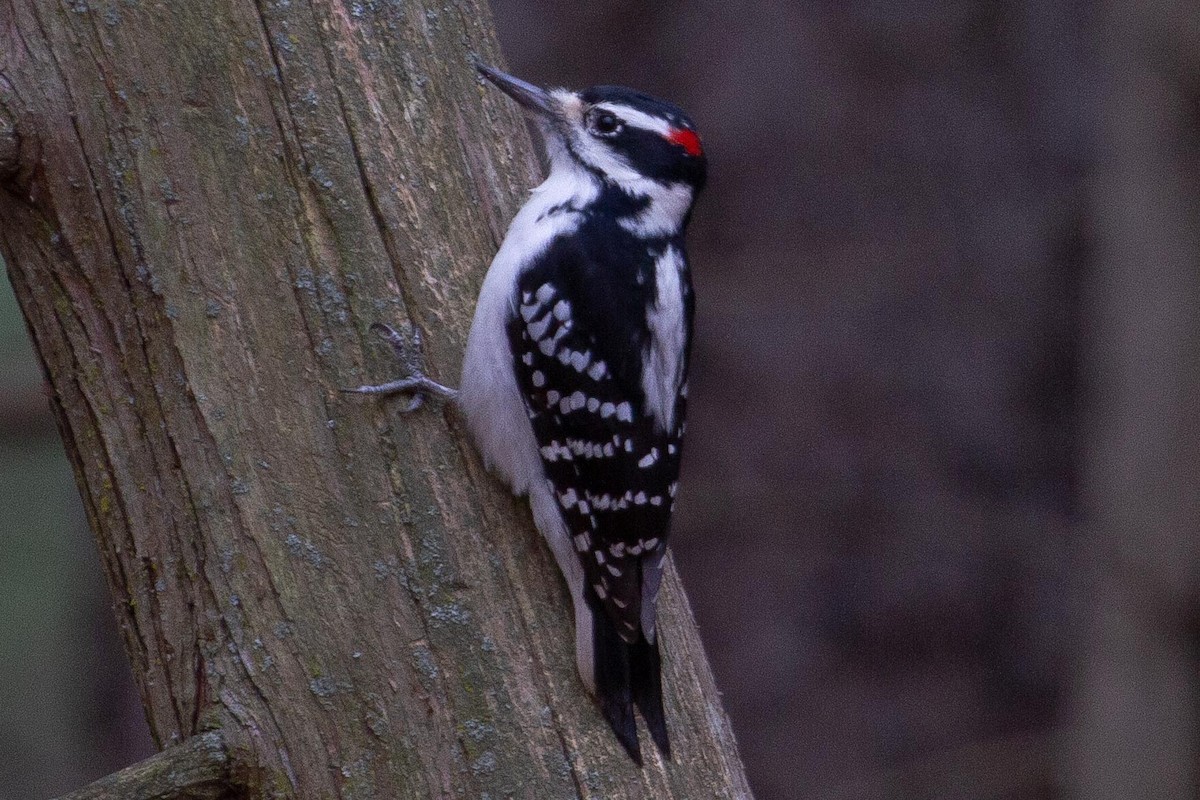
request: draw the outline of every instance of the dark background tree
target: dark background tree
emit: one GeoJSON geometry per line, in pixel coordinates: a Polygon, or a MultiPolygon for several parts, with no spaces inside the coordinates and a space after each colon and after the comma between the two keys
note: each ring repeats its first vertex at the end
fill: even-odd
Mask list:
{"type": "MultiPolygon", "coordinates": [[[[700,123],[714,172],[691,234],[701,308],[688,450],[675,542],[676,553],[759,800],[840,797],[1047,798],[1156,775],[1182,796],[1194,795],[1193,655],[1188,647],[1194,589],[1186,578],[1171,592],[1153,588],[1164,562],[1092,565],[1124,552],[1176,552],[1166,563],[1195,564],[1185,544],[1195,538],[1185,481],[1195,473],[1193,409],[1195,276],[1192,233],[1196,48],[1188,39],[1194,12],[1178,4],[1050,0],[761,3],[749,10],[721,2],[558,4],[542,0],[498,0],[492,5],[512,70],[533,80],[579,86],[602,80],[630,83],[678,100],[700,123]],[[1170,664],[1172,698],[1149,716],[1135,676],[1170,664]],[[1122,596],[1159,599],[1094,626],[1087,612],[1122,596]],[[1152,730],[1163,732],[1158,760],[1143,759],[1152,730]],[[1078,729],[1090,755],[1066,760],[1078,729]],[[1168,254],[1176,271],[1143,268],[1168,254]],[[1138,510],[1136,519],[1114,515],[1117,502],[1138,510]],[[1157,474],[1153,492],[1130,480],[1157,474]],[[1095,498],[1110,499],[1093,528],[1095,498]],[[1127,713],[1101,715],[1119,697],[1127,713]],[[1129,536],[1135,524],[1162,537],[1129,536]]],[[[41,575],[62,574],[64,560],[47,558],[41,575]]]]}

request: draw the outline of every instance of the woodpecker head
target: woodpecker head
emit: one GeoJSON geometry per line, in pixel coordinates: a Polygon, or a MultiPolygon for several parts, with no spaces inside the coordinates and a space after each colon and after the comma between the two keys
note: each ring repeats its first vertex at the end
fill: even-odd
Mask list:
{"type": "Polygon", "coordinates": [[[681,206],[681,222],[706,179],[706,162],[700,139],[691,120],[677,106],[628,88],[613,86],[596,86],[577,92],[561,89],[545,90],[482,64],[475,65],[482,75],[512,98],[538,123],[544,137],[553,172],[569,170],[588,174],[602,182],[613,185],[634,197],[675,198],[670,205],[681,206]]]}

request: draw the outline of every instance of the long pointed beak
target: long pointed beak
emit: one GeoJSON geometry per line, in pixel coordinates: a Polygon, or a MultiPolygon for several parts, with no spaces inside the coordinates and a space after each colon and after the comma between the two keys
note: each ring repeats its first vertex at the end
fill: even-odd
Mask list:
{"type": "Polygon", "coordinates": [[[556,116],[556,108],[548,92],[541,88],[521,80],[480,62],[475,62],[475,68],[488,80],[528,111],[536,115],[551,117],[556,116]]]}

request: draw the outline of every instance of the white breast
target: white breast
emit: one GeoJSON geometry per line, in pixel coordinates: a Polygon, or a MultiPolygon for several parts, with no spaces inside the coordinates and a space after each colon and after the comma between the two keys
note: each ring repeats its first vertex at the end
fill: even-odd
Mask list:
{"type": "Polygon", "coordinates": [[[544,476],[538,449],[514,374],[512,357],[506,327],[516,310],[513,306],[518,275],[560,235],[571,231],[579,224],[578,214],[563,212],[543,216],[548,209],[567,204],[581,207],[595,198],[596,183],[574,171],[556,170],[536,189],[512,222],[501,247],[491,265],[482,286],[465,353],[459,400],[473,438],[487,465],[508,483],[515,494],[526,494],[532,482],[544,476]]]}

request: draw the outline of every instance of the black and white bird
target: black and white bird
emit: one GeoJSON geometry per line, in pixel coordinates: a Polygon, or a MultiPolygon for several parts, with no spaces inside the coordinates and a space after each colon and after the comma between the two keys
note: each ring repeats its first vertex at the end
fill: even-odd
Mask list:
{"type": "MultiPolygon", "coordinates": [[[[578,672],[624,747],[638,764],[642,762],[633,707],[638,707],[654,742],[666,757],[671,752],[663,706],[656,610],[680,468],[694,302],[683,237],[696,198],[705,181],[706,163],[700,140],[690,119],[676,106],[624,87],[598,86],[579,92],[543,89],[481,64],[480,73],[522,106],[541,128],[551,172],[515,217],[482,285],[457,393],[426,378],[413,363],[406,379],[356,392],[428,392],[457,400],[484,461],[519,495],[528,494],[535,521],[567,581],[574,604],[578,672]]],[[[398,333],[383,329],[399,350],[404,344],[398,333]]]]}

